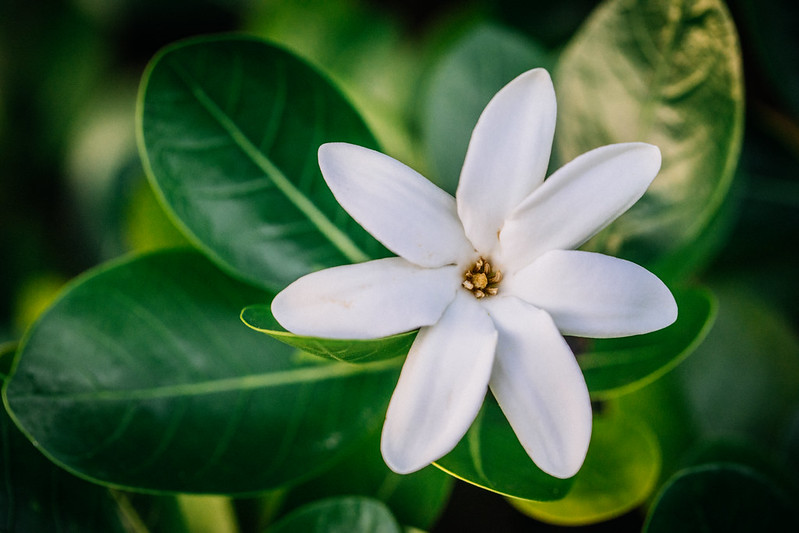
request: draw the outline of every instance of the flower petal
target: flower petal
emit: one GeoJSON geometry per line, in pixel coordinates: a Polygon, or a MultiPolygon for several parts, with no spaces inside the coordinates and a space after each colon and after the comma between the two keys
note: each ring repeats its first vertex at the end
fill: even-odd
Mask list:
{"type": "Polygon", "coordinates": [[[555,250],[546,253],[510,278],[503,281],[504,290],[549,313],[562,334],[599,338],[617,337],[647,333],[667,326],[677,319],[677,305],[668,288],[653,274],[632,262],[592,252],[555,250]]]}
{"type": "Polygon", "coordinates": [[[339,203],[356,221],[391,251],[417,265],[425,267],[437,267],[462,261],[466,254],[473,254],[473,249],[465,237],[453,197],[410,168],[388,156],[362,147],[344,143],[329,143],[321,146],[318,154],[321,171],[328,185],[339,203]]]}
{"type": "Polygon", "coordinates": [[[389,405],[382,434],[381,450],[387,465],[396,472],[404,474],[419,470],[452,450],[467,431],[480,409],[486,393],[492,366],[497,334],[491,321],[485,311],[472,296],[460,290],[455,299],[446,310],[439,322],[420,331],[408,355],[389,405]]]}
{"type": "Polygon", "coordinates": [[[393,257],[331,268],[309,274],[293,282],[275,297],[271,306],[273,314],[281,325],[295,334],[332,338],[359,339],[377,338],[415,329],[435,323],[452,300],[459,285],[459,271],[454,265],[435,269],[423,269],[400,258],[393,257]]]}
{"type": "Polygon", "coordinates": [[[624,143],[600,147],[577,157],[557,171],[517,207],[508,219],[500,235],[501,253],[504,266],[510,272],[528,265],[541,254],[552,249],[571,249],[576,248],[622,214],[642,196],[658,172],[661,161],[660,150],[655,146],[643,143],[624,143]]]}
{"type": "Polygon", "coordinates": [[[592,417],[589,395],[583,376],[574,356],[547,313],[513,297],[497,297],[485,302],[489,313],[499,333],[497,348],[490,384],[490,388],[524,448],[538,467],[550,475],[561,478],[572,477],[580,468],[585,458],[591,435],[592,417]]]}
{"type": "Polygon", "coordinates": [[[460,178],[457,194],[458,212],[470,241],[484,255],[489,255],[497,243],[497,234],[507,217],[519,203],[541,184],[544,179],[549,160],[556,119],[556,103],[554,89],[548,73],[543,69],[534,69],[517,77],[497,93],[483,111],[472,134],[460,178]]]}

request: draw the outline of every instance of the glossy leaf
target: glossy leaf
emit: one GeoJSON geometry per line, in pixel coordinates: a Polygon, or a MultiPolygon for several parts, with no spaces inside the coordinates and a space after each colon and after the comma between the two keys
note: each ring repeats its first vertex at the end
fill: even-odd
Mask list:
{"type": "Polygon", "coordinates": [[[351,106],[327,80],[289,53],[260,40],[244,37],[217,37],[193,39],[169,46],[156,55],[145,72],[140,89],[137,127],[141,155],[156,192],[190,239],[227,272],[258,285],[278,290],[301,275],[325,267],[361,261],[385,254],[384,248],[347,215],[326,187],[318,167],[317,150],[326,141],[345,141],[374,148],[375,141],[351,106]]]}
{"type": "Polygon", "coordinates": [[[416,335],[418,330],[413,331],[373,340],[364,340],[354,339],[350,340],[313,337],[296,335],[281,329],[271,312],[269,304],[259,304],[246,307],[241,313],[241,318],[244,323],[251,328],[289,345],[309,353],[330,359],[351,363],[364,363],[388,359],[406,355],[416,335]]]}
{"type": "Polygon", "coordinates": [[[48,461],[24,436],[14,425],[4,410],[0,409],[0,468],[4,482],[0,486],[0,529],[5,532],[16,533],[53,531],[79,533],[100,533],[129,531],[122,522],[114,499],[106,488],[88,483],[71,475],[48,461]]]}
{"type": "Polygon", "coordinates": [[[644,533],[654,533],[678,531],[688,533],[714,531],[723,531],[728,533],[759,531],[796,531],[799,527],[799,516],[793,503],[767,478],[753,469],[732,463],[713,463],[683,470],[677,473],[665,487],[656,501],[645,524],[644,533]]]}
{"type": "Polygon", "coordinates": [[[355,366],[336,363],[309,362],[290,347],[248,330],[237,318],[241,308],[253,300],[267,301],[273,296],[228,278],[196,252],[172,250],[100,268],[79,280],[45,313],[23,341],[4,394],[16,423],[52,460],[80,475],[109,485],[159,491],[211,493],[243,493],[258,492],[307,478],[333,463],[380,425],[400,367],[392,361],[355,366]]]}
{"type": "Polygon", "coordinates": [[[565,497],[575,478],[561,479],[552,477],[540,470],[532,461],[522,447],[493,396],[489,393],[474,422],[466,434],[453,451],[434,463],[438,467],[456,477],[485,489],[515,498],[542,501],[550,501],[565,497]]]}
{"type": "Polygon", "coordinates": [[[661,171],[644,197],[625,214],[590,243],[590,248],[631,259],[663,275],[674,276],[689,269],[683,259],[692,256],[690,246],[709,226],[726,197],[738,159],[742,135],[743,103],[742,69],[735,27],[721,0],[686,2],[679,0],[612,0],[601,5],[591,16],[562,55],[555,77],[558,100],[557,153],[563,162],[600,145],[629,141],[643,141],[658,145],[664,158],[661,171]]]}
{"type": "Polygon", "coordinates": [[[564,499],[551,502],[535,502],[511,500],[513,505],[522,512],[539,520],[555,524],[574,526],[600,522],[620,515],[642,504],[655,488],[660,468],[660,452],[656,438],[647,425],[637,419],[626,417],[617,412],[606,415],[595,416],[591,443],[584,465],[574,478],[574,484],[564,499]]]}
{"type": "Polygon", "coordinates": [[[419,118],[421,122],[423,139],[432,170],[431,178],[451,194],[455,193],[472,131],[481,113],[492,97],[504,86],[519,74],[536,67],[548,66],[551,60],[545,51],[522,35],[498,26],[479,25],[455,42],[435,67],[427,84],[423,110],[419,118]]]}
{"type": "Polygon", "coordinates": [[[579,355],[578,359],[591,394],[598,399],[628,393],[653,381],[673,368],[699,346],[711,329],[715,319],[717,307],[715,299],[710,291],[699,289],[674,291],[679,311],[677,321],[669,327],[649,334],[615,339],[603,339],[594,341],[588,351],[579,355]]]}
{"type": "Polygon", "coordinates": [[[402,529],[391,514],[387,507],[379,501],[362,497],[342,497],[322,501],[311,504],[299,509],[268,529],[266,533],[288,533],[329,532],[386,533],[401,533],[402,529]]]}

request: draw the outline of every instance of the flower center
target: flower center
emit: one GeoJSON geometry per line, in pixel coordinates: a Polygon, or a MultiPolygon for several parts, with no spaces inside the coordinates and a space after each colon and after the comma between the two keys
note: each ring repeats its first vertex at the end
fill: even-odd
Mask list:
{"type": "Polygon", "coordinates": [[[478,299],[484,298],[486,296],[492,296],[498,294],[498,285],[503,277],[499,270],[492,270],[488,261],[481,257],[464,273],[464,280],[461,285],[478,299]]]}

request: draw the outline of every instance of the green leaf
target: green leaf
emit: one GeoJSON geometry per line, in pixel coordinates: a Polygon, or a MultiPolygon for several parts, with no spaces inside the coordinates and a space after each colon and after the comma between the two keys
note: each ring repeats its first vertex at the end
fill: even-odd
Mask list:
{"type": "Polygon", "coordinates": [[[55,462],[80,475],[108,485],[153,491],[207,493],[253,493],[308,478],[334,463],[381,424],[401,363],[388,360],[360,366],[307,360],[290,347],[246,329],[237,317],[241,308],[254,299],[268,301],[272,296],[226,277],[197,252],[168,251],[103,267],[79,279],[35,324],[21,344],[17,361],[4,391],[7,404],[18,426],[55,462]]]}
{"type": "Polygon", "coordinates": [[[655,488],[660,468],[660,452],[656,437],[648,426],[635,418],[627,417],[617,412],[606,415],[595,416],[591,442],[584,465],[574,478],[574,484],[565,498],[552,502],[534,502],[511,499],[512,504],[522,512],[539,520],[555,524],[573,526],[591,524],[618,516],[642,504],[655,488]]]}
{"type": "Polygon", "coordinates": [[[453,478],[432,465],[408,475],[398,475],[387,468],[380,452],[380,430],[367,439],[344,460],[318,477],[290,489],[283,502],[283,512],[313,501],[334,496],[351,495],[369,496],[380,500],[387,505],[400,523],[426,531],[431,528],[447,503],[454,483],[453,478]]]}
{"type": "Polygon", "coordinates": [[[481,409],[469,430],[453,451],[434,463],[438,467],[456,477],[485,489],[515,498],[542,501],[550,501],[565,497],[575,478],[561,479],[550,476],[542,471],[534,464],[521,445],[493,396],[488,394],[481,409]]]}
{"type": "Polygon", "coordinates": [[[307,505],[288,516],[267,530],[268,533],[288,533],[327,532],[380,533],[401,533],[402,530],[386,506],[379,501],[361,497],[342,497],[322,501],[307,505]]]}
{"type": "Polygon", "coordinates": [[[763,302],[762,297],[744,286],[742,278],[734,277],[723,282],[713,281],[710,285],[719,302],[718,318],[704,341],[694,353],[673,370],[653,383],[607,402],[610,406],[647,421],[657,434],[663,455],[664,481],[701,449],[702,441],[722,439],[756,445],[766,454],[775,455],[781,451],[799,400],[799,343],[789,321],[763,302]]]}
{"type": "Polygon", "coordinates": [[[476,27],[457,41],[435,67],[428,81],[420,120],[425,147],[432,167],[432,176],[442,188],[453,194],[457,187],[462,166],[472,131],[482,111],[494,95],[505,85],[518,75],[534,67],[548,66],[551,61],[546,52],[523,36],[502,27],[485,24],[476,27]]]}
{"type": "Polygon", "coordinates": [[[127,203],[124,208],[124,217],[121,230],[123,239],[127,249],[140,253],[153,251],[166,248],[185,247],[190,246],[184,235],[180,233],[167,216],[162,205],[156,199],[151,186],[142,173],[141,180],[136,180],[128,194],[127,203]]]}
{"type": "Polygon", "coordinates": [[[11,367],[13,359],[19,345],[17,341],[10,341],[6,342],[0,342],[0,378],[5,379],[11,367]]]}
{"type": "Polygon", "coordinates": [[[0,486],[0,529],[4,532],[33,532],[60,531],[80,533],[128,532],[121,521],[116,503],[106,488],[90,484],[58,468],[40,454],[13,424],[4,410],[0,409],[0,469],[4,481],[0,486]]]}
{"type": "Polygon", "coordinates": [[[672,532],[677,531],[688,533],[715,531],[728,533],[760,531],[799,531],[799,518],[791,501],[766,477],[751,468],[731,463],[714,463],[683,470],[677,473],[663,489],[648,516],[644,529],[646,533],[672,532]]]}
{"type": "Polygon", "coordinates": [[[644,335],[621,338],[595,340],[588,352],[577,356],[592,397],[603,398],[626,394],[655,380],[673,368],[700,345],[712,327],[716,317],[717,305],[711,292],[701,289],[687,289],[673,292],[678,303],[679,315],[677,321],[669,327],[644,335]]]}
{"type": "Polygon", "coordinates": [[[241,313],[241,318],[244,323],[251,328],[289,345],[309,353],[330,359],[351,363],[364,363],[389,359],[407,354],[418,330],[398,334],[378,339],[361,340],[351,339],[331,339],[296,335],[281,329],[279,325],[273,316],[269,304],[259,304],[245,307],[241,313]]]}
{"type": "Polygon", "coordinates": [[[419,168],[410,130],[410,113],[416,111],[418,76],[427,62],[419,59],[426,55],[431,40],[427,33],[423,39],[408,39],[407,24],[392,13],[361,2],[318,0],[306,0],[302,2],[280,0],[253,4],[248,10],[245,30],[262,36],[289,49],[323,69],[351,99],[379,141],[385,152],[414,168],[419,168]]]}
{"type": "Polygon", "coordinates": [[[690,406],[692,421],[704,436],[743,436],[767,447],[774,447],[782,436],[799,402],[799,343],[794,324],[763,300],[761,294],[745,285],[745,280],[732,275],[729,279],[712,281],[711,286],[720,301],[718,319],[706,339],[691,357],[675,369],[674,374],[684,398],[683,402],[690,406]]]}
{"type": "Polygon", "coordinates": [[[685,264],[684,257],[692,257],[691,245],[707,230],[727,195],[737,162],[742,138],[743,94],[741,61],[735,27],[721,0],[702,0],[687,2],[680,0],[611,0],[599,6],[563,53],[555,76],[558,101],[557,153],[563,162],[600,145],[631,141],[647,141],[660,147],[663,157],[662,169],[643,199],[588,244],[590,248],[629,258],[669,278],[688,272],[693,265],[685,264]]]}
{"type": "Polygon", "coordinates": [[[189,40],[167,47],[154,57],[144,75],[140,90],[137,120],[140,151],[156,192],[188,237],[221,267],[235,276],[276,291],[303,274],[329,266],[362,261],[386,254],[385,249],[346,214],[327,187],[318,168],[317,149],[328,141],[344,141],[373,148],[376,142],[352,107],[327,80],[289,53],[257,39],[242,37],[216,37],[189,40]]]}

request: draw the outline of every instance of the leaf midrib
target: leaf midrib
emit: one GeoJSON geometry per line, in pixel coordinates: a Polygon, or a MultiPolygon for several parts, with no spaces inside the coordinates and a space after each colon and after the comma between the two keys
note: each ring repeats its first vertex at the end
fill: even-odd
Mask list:
{"type": "Polygon", "coordinates": [[[259,149],[255,146],[227,113],[221,109],[192,76],[176,62],[172,62],[171,66],[187,87],[197,101],[222,128],[242,151],[272,182],[289,201],[312,222],[321,234],[351,262],[355,263],[367,261],[372,258],[359,248],[357,244],[344,232],[333,223],[311,200],[299,190],[273,162],[259,149]]]}
{"type": "Polygon", "coordinates": [[[366,374],[378,373],[392,370],[401,367],[402,361],[398,359],[359,365],[339,364],[330,364],[228,378],[191,383],[175,384],[139,389],[119,389],[85,392],[14,395],[14,401],[24,401],[31,398],[42,398],[77,401],[91,400],[98,401],[147,400],[187,397],[216,394],[234,391],[265,389],[282,386],[320,382],[366,374]]]}

